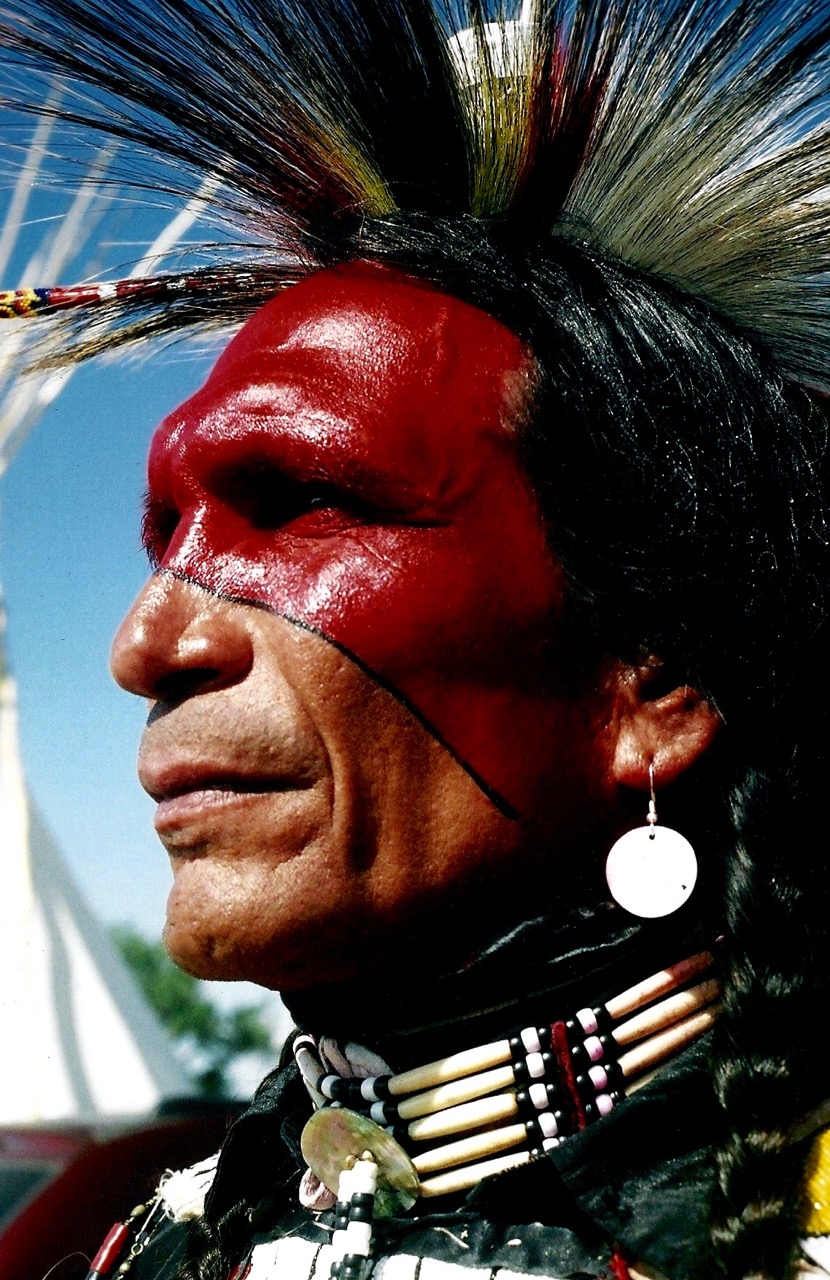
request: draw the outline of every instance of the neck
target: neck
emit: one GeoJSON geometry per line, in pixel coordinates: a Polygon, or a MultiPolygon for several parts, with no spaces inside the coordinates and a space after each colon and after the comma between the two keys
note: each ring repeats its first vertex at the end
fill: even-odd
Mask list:
{"type": "Polygon", "coordinates": [[[509,1035],[394,1073],[383,1060],[354,1042],[342,1047],[330,1038],[300,1033],[293,1044],[297,1065],[317,1112],[303,1136],[303,1150],[315,1174],[334,1196],[340,1171],[363,1152],[380,1167],[381,1184],[403,1170],[403,1182],[390,1182],[412,1198],[429,1198],[466,1190],[491,1175],[533,1161],[608,1113],[655,1072],[708,1031],[719,1014],[719,988],[712,954],[705,950],[644,977],[600,1004],[575,1009],[569,1019],[551,1018],[511,1029],[509,1035]]]}
{"type": "Polygon", "coordinates": [[[414,954],[402,938],[400,966],[395,970],[365,975],[360,981],[333,985],[284,997],[297,1026],[313,1034],[360,1042],[385,1058],[398,1071],[504,1034],[512,1027],[567,1019],[577,1007],[598,1005],[641,978],[711,945],[713,931],[695,920],[688,909],[660,921],[638,921],[605,902],[596,907],[574,910],[556,919],[543,915],[483,941],[477,950],[451,967],[431,967],[428,956],[414,954]]]}

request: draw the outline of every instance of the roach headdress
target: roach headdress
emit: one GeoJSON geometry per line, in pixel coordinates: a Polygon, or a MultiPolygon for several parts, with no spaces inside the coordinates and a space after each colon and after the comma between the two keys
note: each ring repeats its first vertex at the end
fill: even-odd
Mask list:
{"type": "MultiPolygon", "coordinates": [[[[471,275],[480,281],[473,302],[504,312],[486,285],[488,255],[499,254],[519,283],[552,238],[569,239],[703,300],[769,350],[792,379],[830,391],[830,123],[830,5],[819,0],[524,0],[305,0],[8,0],[0,20],[0,40],[12,64],[54,75],[66,85],[61,106],[46,106],[69,124],[129,143],[126,183],[184,196],[207,191],[208,212],[225,226],[220,248],[207,246],[197,267],[137,282],[29,290],[0,298],[4,313],[61,312],[63,357],[77,358],[156,334],[239,322],[282,286],[321,266],[355,257],[373,258],[433,277],[462,294],[471,275]]],[[[17,108],[45,110],[26,90],[9,95],[17,108]]]]}

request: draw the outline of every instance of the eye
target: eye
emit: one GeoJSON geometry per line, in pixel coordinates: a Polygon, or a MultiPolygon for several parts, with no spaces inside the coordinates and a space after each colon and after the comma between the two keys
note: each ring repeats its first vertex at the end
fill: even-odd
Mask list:
{"type": "Polygon", "coordinates": [[[154,494],[147,493],[144,498],[141,528],[141,541],[153,568],[157,569],[162,561],[179,521],[179,512],[154,494]]]}
{"type": "Polygon", "coordinates": [[[357,497],[323,481],[297,481],[286,476],[277,468],[266,462],[257,462],[232,469],[212,478],[212,487],[219,498],[246,519],[253,528],[264,530],[289,529],[295,535],[322,535],[346,524],[363,523],[370,517],[370,506],[357,497]]]}

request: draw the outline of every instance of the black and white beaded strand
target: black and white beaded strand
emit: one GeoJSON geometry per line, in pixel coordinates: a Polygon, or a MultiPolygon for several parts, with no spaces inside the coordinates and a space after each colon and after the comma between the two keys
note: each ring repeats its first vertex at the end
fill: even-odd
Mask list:
{"type": "Polygon", "coordinates": [[[334,1216],[334,1231],[332,1239],[333,1256],[328,1280],[365,1280],[372,1249],[374,1211],[378,1177],[378,1167],[373,1153],[367,1150],[341,1171],[339,1178],[334,1216]]]}

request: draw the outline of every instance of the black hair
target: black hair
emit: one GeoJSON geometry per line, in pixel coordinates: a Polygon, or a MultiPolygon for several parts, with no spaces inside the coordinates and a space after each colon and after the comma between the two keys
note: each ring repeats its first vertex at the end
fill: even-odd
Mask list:
{"type": "MultiPolygon", "coordinates": [[[[723,1014],[716,1029],[711,1068],[723,1119],[710,1253],[699,1261],[700,1277],[783,1279],[791,1275],[799,1233],[805,1147],[790,1138],[802,1119],[824,1101],[827,1086],[814,1032],[830,986],[830,908],[821,839],[830,816],[826,781],[830,752],[820,730],[828,715],[828,423],[821,403],[783,379],[771,358],[698,299],[604,257],[570,237],[549,237],[520,259],[502,251],[499,227],[455,220],[450,239],[439,223],[421,218],[361,224],[338,258],[376,258],[419,276],[511,324],[531,345],[541,374],[521,444],[571,590],[572,621],[585,657],[655,655],[664,669],[663,681],[693,685],[711,699],[726,722],[718,772],[707,776],[723,916],[723,1014]]],[[[215,1280],[237,1251],[248,1223],[238,1206],[219,1221],[200,1223],[179,1280],[215,1280]]]]}

